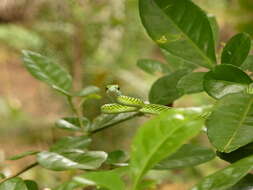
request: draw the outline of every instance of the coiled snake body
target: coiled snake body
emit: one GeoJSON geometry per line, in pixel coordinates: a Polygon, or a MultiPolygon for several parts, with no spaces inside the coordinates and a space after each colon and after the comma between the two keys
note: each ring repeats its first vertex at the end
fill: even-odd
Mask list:
{"type": "Polygon", "coordinates": [[[107,93],[110,98],[114,103],[106,104],[101,107],[101,111],[102,113],[111,114],[115,114],[127,112],[138,112],[150,114],[159,114],[170,109],[171,108],[163,105],[153,104],[152,104],[145,102],[142,100],[138,98],[130,97],[122,94],[120,90],[118,85],[108,85],[107,88],[107,93]]]}

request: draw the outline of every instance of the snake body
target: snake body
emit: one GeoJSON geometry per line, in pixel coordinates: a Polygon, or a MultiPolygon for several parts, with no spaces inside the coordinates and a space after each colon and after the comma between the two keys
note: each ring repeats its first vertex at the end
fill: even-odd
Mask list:
{"type": "Polygon", "coordinates": [[[102,113],[111,114],[115,114],[129,112],[138,112],[150,114],[159,114],[170,109],[169,107],[162,105],[145,103],[144,101],[138,98],[127,96],[122,94],[122,93],[119,89],[119,85],[110,85],[108,86],[107,87],[107,93],[112,101],[116,102],[117,103],[106,104],[101,107],[101,111],[102,113]]]}

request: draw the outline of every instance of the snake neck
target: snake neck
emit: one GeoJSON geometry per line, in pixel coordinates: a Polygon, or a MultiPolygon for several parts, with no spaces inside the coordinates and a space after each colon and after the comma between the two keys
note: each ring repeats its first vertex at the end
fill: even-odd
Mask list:
{"type": "Polygon", "coordinates": [[[122,94],[122,92],[117,90],[113,90],[115,91],[107,91],[107,94],[109,98],[112,102],[117,102],[117,97],[121,96],[122,94]]]}

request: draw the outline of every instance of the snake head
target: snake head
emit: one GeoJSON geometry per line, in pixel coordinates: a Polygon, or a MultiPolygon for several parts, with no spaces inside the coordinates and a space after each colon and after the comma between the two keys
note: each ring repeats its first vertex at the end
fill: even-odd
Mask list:
{"type": "Polygon", "coordinates": [[[123,93],[121,93],[119,85],[115,84],[111,84],[113,85],[107,85],[106,88],[106,92],[109,96],[114,98],[119,96],[123,93]]]}

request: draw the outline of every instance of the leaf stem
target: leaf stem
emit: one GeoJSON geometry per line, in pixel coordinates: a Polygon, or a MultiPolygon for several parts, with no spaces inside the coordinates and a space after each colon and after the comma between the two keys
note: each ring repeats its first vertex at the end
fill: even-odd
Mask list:
{"type": "Polygon", "coordinates": [[[81,116],[76,108],[74,104],[71,96],[67,96],[67,100],[74,115],[76,115],[76,116],[78,119],[80,125],[83,129],[83,122],[82,124],[81,116]]]}
{"type": "Polygon", "coordinates": [[[2,183],[6,181],[16,177],[24,173],[30,169],[31,169],[37,166],[38,164],[38,162],[35,162],[31,164],[26,167],[17,173],[7,178],[3,179],[0,183],[2,183]]]}
{"type": "Polygon", "coordinates": [[[129,120],[138,116],[140,116],[144,115],[144,114],[137,112],[136,114],[130,115],[131,116],[125,118],[121,120],[119,120],[113,123],[111,123],[102,127],[97,129],[90,132],[91,135],[101,131],[108,128],[123,122],[129,120]]]}

